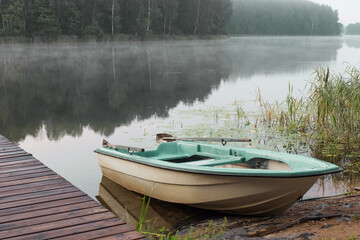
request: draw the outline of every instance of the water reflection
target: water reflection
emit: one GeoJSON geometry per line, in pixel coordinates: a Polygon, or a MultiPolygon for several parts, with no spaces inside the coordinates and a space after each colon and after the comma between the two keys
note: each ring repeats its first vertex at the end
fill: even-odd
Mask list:
{"type": "Polygon", "coordinates": [[[337,50],[341,48],[343,43],[343,39],[338,37],[329,38],[325,37],[314,38],[310,37],[256,37],[258,38],[249,37],[247,38],[241,38],[241,41],[237,38],[232,39],[230,50],[232,58],[233,66],[232,76],[235,78],[241,78],[250,77],[256,74],[277,74],[292,73],[306,69],[311,69],[322,63],[336,60],[337,56],[337,50]]]}
{"type": "MultiPolygon", "coordinates": [[[[191,221],[197,221],[205,218],[214,213],[210,211],[206,211],[194,208],[184,205],[176,204],[165,202],[152,198],[150,201],[150,205],[145,218],[145,225],[153,230],[158,230],[162,228],[167,231],[172,230],[182,225],[191,221]]],[[[107,178],[103,176],[99,188],[99,194],[97,198],[101,203],[119,217],[134,227],[136,227],[139,221],[141,209],[143,204],[142,197],[136,193],[130,191],[107,178]]]]}
{"type": "Polygon", "coordinates": [[[355,187],[360,186],[360,180],[357,176],[353,176],[345,173],[339,173],[337,174],[328,175],[320,177],[310,190],[304,195],[304,199],[309,198],[332,196],[344,194],[350,192],[355,192],[355,187]]]}
{"type": "Polygon", "coordinates": [[[360,36],[349,36],[349,35],[344,37],[345,43],[348,47],[353,48],[360,48],[360,36]]]}
{"type": "Polygon", "coordinates": [[[49,139],[58,140],[67,135],[82,136],[84,126],[88,126],[101,135],[111,135],[116,127],[129,124],[135,119],[146,119],[154,115],[167,118],[169,109],[175,107],[179,102],[192,103],[197,100],[203,102],[213,89],[217,89],[222,81],[244,78],[262,73],[271,74],[297,71],[301,69],[312,69],[315,62],[326,62],[336,59],[338,50],[342,45],[342,38],[249,38],[245,37],[215,41],[135,43],[103,43],[56,45],[51,44],[35,45],[28,44],[8,45],[0,47],[0,133],[15,141],[22,141],[27,135],[36,136],[44,125],[49,139]]]}

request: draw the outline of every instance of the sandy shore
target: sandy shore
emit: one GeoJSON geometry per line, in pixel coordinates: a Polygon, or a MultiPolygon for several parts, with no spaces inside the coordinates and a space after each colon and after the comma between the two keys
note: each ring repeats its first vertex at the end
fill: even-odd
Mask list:
{"type": "MultiPolygon", "coordinates": [[[[228,222],[226,230],[217,239],[360,239],[360,191],[355,191],[354,193],[337,197],[325,198],[298,202],[289,209],[280,215],[269,217],[252,217],[226,216],[228,222]]],[[[205,220],[200,223],[192,224],[196,232],[197,228],[201,231],[207,227],[210,221],[205,220]]],[[[223,215],[213,219],[214,225],[222,226],[224,219],[223,215]]],[[[181,234],[186,234],[186,229],[181,234]]]]}

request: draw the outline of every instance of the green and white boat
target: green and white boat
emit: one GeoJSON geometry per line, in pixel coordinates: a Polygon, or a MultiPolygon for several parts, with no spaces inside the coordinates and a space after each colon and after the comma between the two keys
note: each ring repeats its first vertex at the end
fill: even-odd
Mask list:
{"type": "Polygon", "coordinates": [[[305,194],[321,175],[336,173],[343,170],[334,164],[308,157],[276,152],[247,148],[236,147],[188,141],[178,141],[161,143],[156,150],[146,151],[142,149],[112,145],[105,141],[102,148],[95,150],[98,155],[98,159],[103,175],[115,182],[130,190],[161,200],[176,203],[185,204],[200,208],[214,210],[231,214],[252,215],[276,214],[288,208],[305,194]]]}

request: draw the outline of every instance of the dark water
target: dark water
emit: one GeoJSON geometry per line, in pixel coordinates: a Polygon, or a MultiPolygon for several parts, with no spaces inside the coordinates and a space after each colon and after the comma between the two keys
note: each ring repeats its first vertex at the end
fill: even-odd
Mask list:
{"type": "MultiPolygon", "coordinates": [[[[303,89],[316,66],[329,66],[334,72],[343,72],[348,65],[360,65],[360,37],[244,37],[212,41],[197,41],[113,43],[49,44],[36,45],[30,44],[1,45],[0,53],[0,133],[19,144],[23,148],[93,197],[98,194],[101,173],[93,150],[101,145],[102,138],[107,138],[113,143],[146,147],[156,147],[154,137],[157,132],[175,131],[202,123],[202,117],[198,115],[198,110],[214,107],[224,108],[235,101],[241,101],[245,110],[253,110],[257,89],[260,89],[264,98],[273,101],[284,99],[288,91],[289,83],[296,89],[303,89]]],[[[330,179],[329,183],[316,185],[310,192],[312,197],[339,193],[349,189],[348,185],[335,186],[330,179]]]]}

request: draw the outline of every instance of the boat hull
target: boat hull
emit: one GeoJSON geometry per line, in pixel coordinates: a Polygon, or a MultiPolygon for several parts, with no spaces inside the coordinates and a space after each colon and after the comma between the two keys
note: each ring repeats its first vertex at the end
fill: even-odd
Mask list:
{"type": "Polygon", "coordinates": [[[181,171],[156,167],[111,156],[98,154],[98,159],[103,175],[122,186],[130,190],[158,199],[170,202],[190,205],[200,208],[214,210],[227,213],[246,215],[259,215],[276,214],[288,208],[304,195],[320,176],[288,177],[290,178],[278,177],[272,177],[232,176],[181,171]]]}

